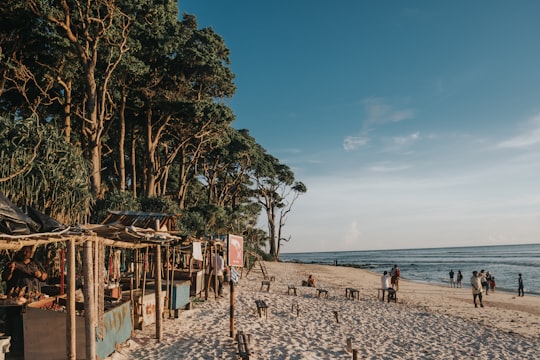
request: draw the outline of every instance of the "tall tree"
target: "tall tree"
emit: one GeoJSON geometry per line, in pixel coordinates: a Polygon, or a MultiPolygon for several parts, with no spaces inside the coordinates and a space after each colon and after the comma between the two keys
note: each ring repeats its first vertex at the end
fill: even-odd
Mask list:
{"type": "Polygon", "coordinates": [[[83,70],[85,89],[85,102],[77,107],[78,114],[83,124],[83,134],[86,140],[86,147],[93,169],[91,176],[92,191],[98,196],[102,196],[101,187],[101,163],[102,139],[105,128],[105,123],[112,118],[111,109],[109,87],[112,76],[120,62],[124,53],[129,50],[126,46],[130,27],[130,18],[121,11],[114,0],[77,1],[71,2],[64,0],[53,2],[46,0],[28,0],[30,9],[41,19],[57,26],[71,44],[73,51],[83,70]],[[98,66],[102,67],[99,72],[98,66]]]}
{"type": "Polygon", "coordinates": [[[265,210],[268,229],[269,255],[278,260],[282,241],[290,241],[290,238],[283,238],[283,228],[286,224],[287,216],[298,196],[307,192],[307,188],[303,183],[295,181],[294,174],[288,166],[280,163],[278,159],[264,152],[263,155],[255,165],[253,175],[256,186],[255,193],[259,203],[265,210]]]}

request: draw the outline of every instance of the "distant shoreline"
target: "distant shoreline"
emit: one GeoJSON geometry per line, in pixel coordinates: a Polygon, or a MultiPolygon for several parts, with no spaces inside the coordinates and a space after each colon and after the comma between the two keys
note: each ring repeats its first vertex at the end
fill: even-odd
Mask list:
{"type": "MultiPolygon", "coordinates": [[[[287,263],[291,263],[309,265],[318,265],[334,267],[346,267],[365,270],[375,275],[381,276],[381,274],[375,271],[370,270],[377,266],[369,264],[364,264],[338,263],[337,265],[326,262],[318,262],[314,261],[308,262],[303,262],[299,260],[280,260],[280,262],[287,263]]],[[[405,276],[400,278],[404,280],[419,284],[438,286],[444,288],[450,288],[449,283],[443,281],[439,282],[431,281],[425,281],[414,279],[410,279],[405,276]]],[[[508,294],[517,294],[517,286],[515,290],[501,287],[496,287],[495,292],[502,292],[508,294]]],[[[540,292],[530,291],[525,288],[525,294],[529,296],[540,297],[540,292]]],[[[462,288],[471,288],[467,280],[462,283],[462,288]]]]}

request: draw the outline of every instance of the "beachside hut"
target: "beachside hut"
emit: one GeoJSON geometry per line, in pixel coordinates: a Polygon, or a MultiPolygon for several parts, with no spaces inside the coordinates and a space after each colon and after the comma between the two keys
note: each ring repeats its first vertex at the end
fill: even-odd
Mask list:
{"type": "Polygon", "coordinates": [[[59,358],[76,359],[102,359],[114,352],[117,346],[130,338],[133,328],[131,302],[119,297],[113,301],[105,301],[104,291],[103,250],[105,246],[124,247],[139,249],[154,246],[157,237],[155,233],[134,228],[130,231],[122,230],[123,236],[118,236],[116,231],[102,232],[106,237],[98,235],[98,231],[92,231],[92,226],[67,227],[32,209],[19,209],[0,193],[0,250],[7,256],[10,251],[16,251],[27,245],[37,246],[50,244],[56,242],[63,242],[68,249],[67,274],[67,295],[63,294],[64,263],[60,268],[61,279],[60,291],[52,291],[55,295],[48,298],[29,299],[23,303],[16,303],[5,295],[0,300],[0,306],[7,307],[19,306],[22,313],[21,324],[16,328],[21,330],[14,339],[23,343],[24,358],[55,359],[59,358]],[[82,296],[76,295],[76,257],[81,253],[76,251],[76,247],[82,248],[83,257],[80,271],[84,285],[82,296]]]}

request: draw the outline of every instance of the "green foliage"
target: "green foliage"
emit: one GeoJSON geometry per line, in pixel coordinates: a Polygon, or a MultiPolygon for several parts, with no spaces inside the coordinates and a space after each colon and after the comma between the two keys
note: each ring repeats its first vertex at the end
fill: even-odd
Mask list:
{"type": "Polygon", "coordinates": [[[80,149],[66,142],[64,137],[52,126],[39,124],[33,119],[16,119],[0,116],[0,189],[14,202],[20,205],[28,205],[60,221],[68,224],[78,222],[88,215],[93,200],[89,186],[89,165],[83,157],[80,149]]]}
{"type": "Polygon", "coordinates": [[[179,210],[178,204],[171,199],[166,197],[151,197],[149,198],[139,198],[140,210],[146,212],[152,212],[163,213],[176,214],[180,213],[180,208],[179,210]]]}
{"type": "Polygon", "coordinates": [[[116,190],[107,193],[103,199],[97,200],[95,206],[93,207],[91,221],[93,223],[101,223],[105,219],[108,214],[108,211],[140,211],[140,204],[138,200],[134,198],[133,193],[129,192],[121,192],[116,190]]]}

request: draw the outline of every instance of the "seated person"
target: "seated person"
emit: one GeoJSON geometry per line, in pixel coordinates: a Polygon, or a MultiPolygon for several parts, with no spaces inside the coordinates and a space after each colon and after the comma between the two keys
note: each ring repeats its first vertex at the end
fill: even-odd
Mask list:
{"type": "Polygon", "coordinates": [[[306,280],[302,280],[302,286],[316,287],[315,286],[315,278],[310,274],[307,281],[306,280]]]}

